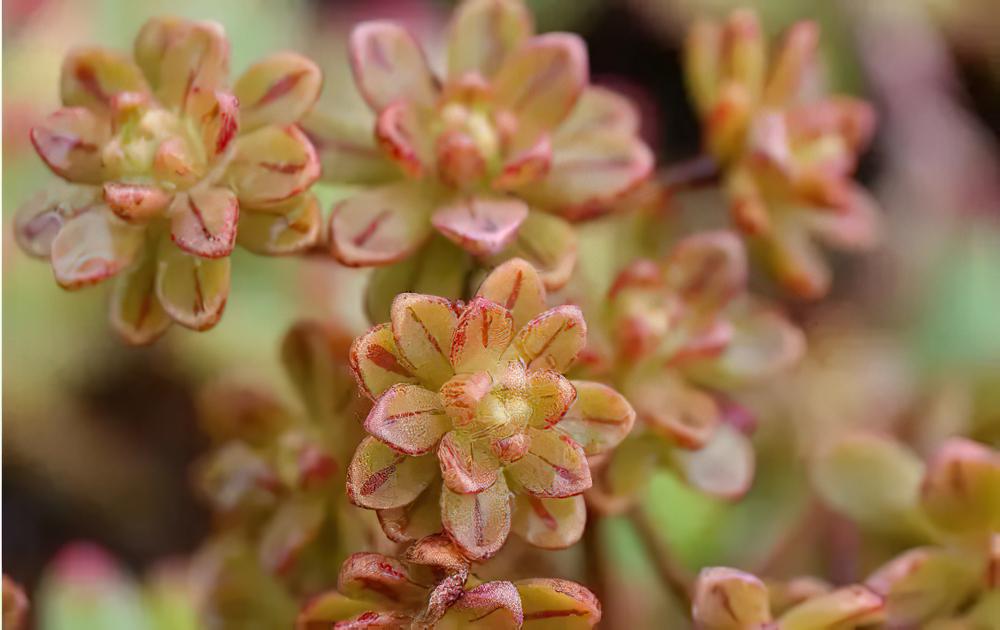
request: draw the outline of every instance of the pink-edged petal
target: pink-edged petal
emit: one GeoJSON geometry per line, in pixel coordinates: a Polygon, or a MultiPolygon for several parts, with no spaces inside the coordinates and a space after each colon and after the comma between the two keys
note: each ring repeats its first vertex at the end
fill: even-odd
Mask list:
{"type": "Polygon", "coordinates": [[[352,503],[370,509],[385,509],[402,507],[412,502],[434,481],[437,471],[436,461],[433,455],[413,457],[397,452],[373,437],[367,437],[359,445],[348,468],[347,477],[347,494],[352,503]]]}
{"type": "Polygon", "coordinates": [[[567,434],[584,449],[585,453],[589,456],[606,452],[617,446],[631,431],[636,415],[627,399],[615,390],[603,384],[589,381],[571,381],[577,395],[572,405],[559,422],[556,430],[567,434]]]}
{"type": "Polygon", "coordinates": [[[722,423],[714,431],[705,445],[697,450],[677,450],[674,454],[675,463],[681,476],[688,484],[704,493],[730,500],[735,500],[745,495],[752,485],[755,469],[755,452],[749,438],[736,428],[727,423],[722,423]]]}
{"type": "Polygon", "coordinates": [[[579,494],[591,487],[592,483],[589,465],[582,447],[567,436],[553,429],[542,430],[529,427],[527,432],[531,442],[528,453],[524,457],[506,467],[506,473],[526,492],[534,496],[549,498],[561,498],[579,494]]]}
{"type": "Polygon", "coordinates": [[[323,222],[322,212],[318,200],[314,194],[308,193],[292,198],[283,204],[281,213],[269,212],[258,212],[246,208],[240,214],[237,235],[237,243],[249,251],[263,255],[286,255],[299,253],[309,249],[318,243],[322,234],[323,222]]]}
{"type": "Polygon", "coordinates": [[[544,212],[532,211],[521,225],[515,240],[509,247],[490,260],[496,264],[512,258],[523,258],[536,269],[546,289],[552,291],[562,288],[569,280],[577,260],[577,237],[572,225],[562,218],[544,212]]]}
{"type": "Polygon", "coordinates": [[[445,486],[452,492],[463,494],[474,494],[484,491],[495,483],[500,466],[500,462],[483,441],[475,442],[471,437],[452,430],[441,440],[437,453],[445,486]]]}
{"type": "Polygon", "coordinates": [[[151,343],[160,337],[171,324],[171,320],[157,298],[155,292],[155,284],[157,268],[157,259],[154,250],[145,252],[141,259],[120,274],[111,296],[109,317],[113,327],[126,342],[133,345],[145,345],[151,343]]]}
{"type": "Polygon", "coordinates": [[[442,403],[455,425],[459,427],[467,425],[475,418],[479,404],[489,393],[493,385],[492,377],[486,372],[457,374],[441,386],[440,393],[442,403]]]}
{"type": "Polygon", "coordinates": [[[482,297],[476,297],[466,307],[459,318],[450,352],[450,359],[456,373],[467,373],[487,371],[493,369],[511,342],[513,335],[513,324],[511,315],[505,308],[482,297]]]}
{"type": "Polygon", "coordinates": [[[50,255],[52,267],[57,283],[65,289],[76,289],[95,284],[120,272],[132,263],[143,244],[143,230],[129,225],[116,218],[105,206],[96,206],[66,221],[52,241],[50,255]]]}
{"type": "Polygon", "coordinates": [[[551,139],[548,134],[543,134],[532,146],[508,158],[503,165],[502,170],[493,180],[492,185],[495,189],[504,190],[511,190],[522,189],[528,185],[539,181],[549,173],[553,162],[553,152],[551,139]]]}
{"type": "Polygon", "coordinates": [[[709,314],[716,312],[729,302],[738,292],[745,290],[747,274],[746,254],[742,243],[736,235],[730,232],[719,231],[702,233],[683,239],[672,251],[666,263],[664,272],[667,285],[681,297],[690,308],[709,314]]]}
{"type": "Polygon", "coordinates": [[[841,588],[835,591],[815,597],[788,610],[781,617],[781,628],[789,630],[811,630],[815,628],[858,627],[877,625],[885,619],[885,603],[883,598],[864,586],[854,585],[841,588]]]}
{"type": "Polygon", "coordinates": [[[530,421],[531,425],[537,428],[547,428],[559,422],[573,403],[577,395],[574,385],[557,371],[546,369],[534,369],[527,372],[527,394],[532,410],[530,421]]]}
{"type": "Polygon", "coordinates": [[[286,499],[265,524],[261,533],[259,553],[261,564],[269,571],[276,574],[285,575],[292,571],[310,545],[319,535],[326,516],[326,507],[322,498],[305,494],[286,499]]]}
{"type": "Polygon", "coordinates": [[[432,389],[437,389],[455,374],[448,357],[458,318],[451,301],[440,297],[410,293],[403,293],[394,298],[391,310],[391,329],[399,352],[413,368],[413,372],[432,389]]]}
{"type": "Polygon", "coordinates": [[[583,92],[569,116],[557,129],[554,135],[554,143],[559,150],[591,138],[604,135],[635,136],[639,130],[639,115],[634,105],[625,97],[609,89],[598,86],[588,86],[583,92]]]}
{"type": "Polygon", "coordinates": [[[512,197],[462,197],[436,210],[432,217],[433,226],[454,242],[470,253],[477,256],[496,254],[510,243],[516,235],[517,231],[528,215],[528,206],[522,201],[512,197]]]}
{"type": "Polygon", "coordinates": [[[406,29],[394,23],[383,21],[363,22],[354,28],[350,37],[350,57],[356,83],[365,99],[374,110],[379,111],[399,100],[410,100],[422,106],[429,106],[433,104],[437,89],[422,49],[406,29]]]}
{"type": "Polygon", "coordinates": [[[386,157],[377,145],[369,124],[356,123],[314,110],[302,118],[301,127],[316,149],[321,163],[323,181],[343,184],[359,184],[372,185],[386,182],[398,177],[400,171],[395,163],[386,157]]]}
{"type": "Polygon", "coordinates": [[[509,533],[511,522],[511,503],[510,493],[503,475],[499,475],[495,483],[487,489],[475,494],[458,494],[445,487],[442,492],[441,506],[443,527],[448,534],[470,559],[483,560],[493,556],[501,548],[509,533]]]}
{"type": "MultiPolygon", "coordinates": [[[[229,57],[229,44],[222,26],[215,22],[186,22],[170,29],[169,36],[163,40],[155,93],[159,101],[168,107],[201,115],[211,107],[206,107],[214,98],[215,91],[223,86],[228,75],[229,57]]],[[[155,21],[145,35],[151,39],[158,27],[155,21]]]]}
{"type": "Polygon", "coordinates": [[[230,262],[228,257],[209,259],[189,255],[179,249],[168,239],[163,239],[160,243],[156,284],[156,295],[164,309],[175,322],[195,330],[206,330],[214,326],[222,316],[229,293],[230,279],[230,262]]]}
{"type": "Polygon", "coordinates": [[[533,203],[573,219],[585,219],[611,211],[615,202],[642,183],[652,172],[654,157],[649,148],[637,136],[595,134],[565,144],[555,149],[551,166],[546,176],[540,181],[524,187],[523,192],[533,203]]]}
{"type": "Polygon", "coordinates": [[[147,93],[149,89],[140,70],[127,55],[107,49],[94,47],[74,50],[66,57],[61,70],[60,93],[63,106],[70,107],[80,106],[98,112],[107,112],[110,108],[114,97],[119,94],[128,92],[147,93]]]}
{"type": "Polygon", "coordinates": [[[391,540],[395,542],[411,542],[441,531],[442,527],[440,500],[442,487],[440,483],[432,483],[412,502],[401,507],[377,510],[378,519],[383,532],[391,540]]]}
{"type": "Polygon", "coordinates": [[[338,578],[338,591],[348,597],[395,606],[420,603],[426,593],[426,589],[412,580],[406,566],[396,559],[376,553],[354,553],[343,562],[338,578]]]}
{"type": "Polygon", "coordinates": [[[248,131],[267,125],[283,126],[297,122],[312,106],[319,96],[322,82],[322,75],[318,66],[308,58],[294,52],[282,51],[271,55],[253,64],[234,84],[233,93],[238,100],[242,127],[248,131]]]}
{"type": "Polygon", "coordinates": [[[521,599],[524,615],[524,623],[523,628],[527,630],[552,628],[557,627],[566,630],[583,630],[595,627],[600,622],[602,615],[601,604],[591,591],[577,583],[561,579],[532,578],[514,582],[521,599]]]}
{"type": "Polygon", "coordinates": [[[515,258],[496,267],[485,279],[477,292],[477,296],[481,296],[502,306],[512,313],[514,329],[520,330],[526,323],[546,309],[546,291],[538,273],[532,265],[523,259],[515,258]]]}
{"type": "MultiPolygon", "coordinates": [[[[242,120],[245,115],[241,109],[241,104],[233,94],[221,91],[216,91],[210,96],[206,96],[206,104],[207,110],[200,114],[197,120],[205,152],[210,161],[215,158],[224,154],[231,144],[240,128],[242,120]]],[[[249,130],[244,124],[243,131],[249,130]]]]}
{"type": "Polygon", "coordinates": [[[228,256],[235,245],[239,213],[239,204],[234,193],[227,188],[210,188],[190,191],[186,194],[177,194],[168,211],[171,221],[171,238],[179,248],[192,255],[204,258],[218,258],[228,256]]]}
{"type": "Polygon", "coordinates": [[[174,197],[172,194],[156,186],[150,185],[115,182],[109,182],[104,184],[102,192],[104,201],[117,216],[126,221],[140,223],[145,222],[163,213],[174,197]]]}
{"type": "Polygon", "coordinates": [[[583,495],[560,498],[545,498],[519,493],[515,497],[512,530],[531,544],[546,549],[560,549],[568,547],[579,541],[586,524],[586,506],[583,495]]]}
{"type": "Polygon", "coordinates": [[[416,385],[405,383],[399,383],[386,390],[378,399],[364,422],[365,430],[395,450],[410,455],[422,455],[432,450],[441,438],[451,428],[451,423],[436,393],[416,385]]]}
{"type": "Polygon", "coordinates": [[[351,347],[349,358],[351,368],[362,392],[374,401],[384,392],[397,383],[415,383],[419,381],[413,374],[411,366],[399,354],[389,323],[384,323],[374,327],[355,340],[351,347]]]}
{"type": "Polygon", "coordinates": [[[721,410],[712,396],[688,383],[666,369],[638,376],[625,384],[625,394],[633,406],[638,417],[653,431],[680,447],[692,450],[702,448],[709,440],[721,420],[721,410]]]}
{"type": "Polygon", "coordinates": [[[351,266],[371,266],[384,265],[404,259],[423,245],[433,231],[429,219],[436,200],[421,183],[416,181],[400,181],[359,193],[335,205],[330,221],[330,231],[329,240],[332,254],[342,263],[351,266]]]}
{"type": "Polygon", "coordinates": [[[319,160],[314,148],[302,131],[296,126],[266,126],[248,134],[239,136],[234,143],[235,155],[226,174],[226,179],[236,192],[241,204],[260,209],[276,206],[307,189],[318,179],[320,172],[319,160]]]}
{"type": "Polygon", "coordinates": [[[41,190],[18,208],[14,223],[14,233],[20,247],[29,255],[40,258],[49,258],[53,241],[65,223],[74,217],[86,211],[99,202],[100,190],[93,187],[79,186],[56,183],[41,190]]]}
{"type": "Polygon", "coordinates": [[[477,73],[488,80],[495,74],[508,56],[533,34],[532,15],[522,3],[503,0],[474,0],[461,4],[455,11],[448,32],[448,77],[458,77],[467,73],[477,73]]]}
{"type": "Polygon", "coordinates": [[[415,104],[409,101],[398,101],[389,105],[379,113],[375,128],[375,138],[384,155],[393,161],[409,176],[413,178],[421,177],[432,165],[433,156],[432,139],[425,115],[415,104]]]}
{"type": "Polygon", "coordinates": [[[586,324],[582,312],[577,306],[563,305],[543,312],[527,323],[516,336],[514,343],[520,355],[532,369],[551,369],[561,373],[566,371],[574,362],[586,343],[586,324]]]}
{"type": "Polygon", "coordinates": [[[110,131],[107,120],[82,107],[65,107],[48,116],[43,123],[31,129],[30,138],[37,153],[53,172],[66,180],[83,183],[99,183],[102,178],[101,149],[109,137],[110,131]]]}
{"type": "Polygon", "coordinates": [[[509,56],[498,71],[494,80],[495,100],[498,107],[516,116],[517,124],[512,146],[523,147],[533,144],[540,134],[553,129],[568,116],[588,81],[589,74],[586,47],[578,36],[566,33],[550,33],[530,39],[509,56]]]}
{"type": "Polygon", "coordinates": [[[709,629],[766,627],[772,620],[767,586],[758,578],[748,573],[724,567],[710,567],[702,570],[695,583],[692,610],[693,619],[701,627],[709,629]]]}
{"type": "Polygon", "coordinates": [[[506,581],[491,581],[479,585],[465,592],[449,609],[441,621],[440,627],[445,628],[497,629],[521,628],[524,620],[520,597],[514,585],[506,581]]]}

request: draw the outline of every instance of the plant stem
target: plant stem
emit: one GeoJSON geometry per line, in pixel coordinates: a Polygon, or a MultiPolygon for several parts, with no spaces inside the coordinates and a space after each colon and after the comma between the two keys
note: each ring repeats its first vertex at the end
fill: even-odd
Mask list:
{"type": "Polygon", "coordinates": [[[583,544],[585,556],[585,578],[588,586],[605,608],[610,603],[605,601],[607,590],[603,549],[601,538],[602,517],[593,511],[588,510],[587,522],[583,535],[583,544]]]}
{"type": "Polygon", "coordinates": [[[665,586],[669,588],[678,601],[685,609],[689,609],[691,605],[693,578],[688,570],[678,563],[664,540],[643,510],[637,506],[629,512],[628,517],[640,539],[647,550],[653,565],[665,586]]]}
{"type": "Polygon", "coordinates": [[[682,162],[671,165],[661,170],[658,176],[659,181],[670,190],[674,191],[701,187],[713,184],[718,181],[720,173],[719,165],[711,156],[703,154],[682,162]]]}
{"type": "Polygon", "coordinates": [[[822,505],[817,498],[810,496],[807,500],[800,514],[792,526],[785,531],[765,557],[758,563],[753,573],[759,576],[772,576],[775,572],[791,554],[793,550],[805,544],[810,540],[815,538],[822,529],[824,518],[822,505]]]}

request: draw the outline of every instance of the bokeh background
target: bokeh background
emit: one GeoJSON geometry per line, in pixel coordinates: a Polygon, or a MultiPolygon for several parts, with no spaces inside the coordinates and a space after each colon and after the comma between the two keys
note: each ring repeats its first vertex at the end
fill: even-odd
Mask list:
{"type": "MultiPolygon", "coordinates": [[[[872,254],[838,261],[834,293],[821,303],[787,305],[809,336],[810,352],[779,392],[762,392],[747,401],[758,414],[758,478],[746,500],[731,506],[690,493],[667,477],[654,480],[648,501],[652,522],[690,568],[716,563],[749,567],[766,560],[777,574],[820,568],[847,577],[859,568],[837,566],[835,549],[808,557],[774,555],[773,545],[805,508],[807,479],[799,457],[819,441],[851,426],[914,428],[913,443],[927,447],[949,433],[964,432],[997,446],[1000,440],[1000,14],[992,0],[907,0],[802,2],[798,0],[533,0],[539,30],[573,30],[587,40],[594,81],[624,91],[640,104],[644,134],[664,167],[697,156],[700,131],[685,95],[678,48],[693,15],[724,13],[738,4],[756,6],[772,36],[796,19],[813,18],[823,26],[823,79],[831,90],[865,96],[881,115],[875,143],[862,162],[859,178],[880,199],[886,222],[883,245],[872,254]]],[[[70,294],[56,287],[47,264],[27,258],[14,244],[10,226],[16,207],[51,179],[28,141],[28,129],[56,106],[59,67],[67,49],[87,42],[128,49],[136,31],[149,16],[170,13],[222,22],[232,42],[234,76],[260,55],[286,47],[314,56],[326,73],[323,107],[359,107],[346,67],[345,38],[350,24],[370,17],[389,17],[406,22],[428,41],[439,41],[452,3],[441,0],[8,0],[3,9],[3,569],[35,593],[56,553],[70,541],[90,540],[117,557],[128,580],[140,580],[169,558],[182,558],[196,548],[208,529],[208,516],[190,489],[190,465],[206,445],[195,427],[194,395],[207,380],[229,372],[286,388],[277,358],[278,339],[301,315],[338,319],[357,331],[366,326],[359,307],[365,272],[345,270],[326,260],[263,260],[237,250],[228,310],[217,328],[199,335],[175,327],[151,349],[127,348],[113,336],[106,322],[106,286],[70,294]]],[[[654,573],[631,529],[612,518],[599,531],[610,563],[617,603],[605,611],[609,628],[626,619],[653,622],[679,613],[659,593],[654,573]]],[[[679,226],[710,223],[719,203],[710,193],[693,193],[672,200],[679,226]]],[[[814,526],[822,532],[839,524],[831,517],[814,526]]]]}

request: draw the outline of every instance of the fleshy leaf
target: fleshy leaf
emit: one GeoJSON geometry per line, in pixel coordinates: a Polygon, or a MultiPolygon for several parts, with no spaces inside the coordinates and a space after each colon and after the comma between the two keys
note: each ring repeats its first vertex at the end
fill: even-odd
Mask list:
{"type": "Polygon", "coordinates": [[[455,425],[460,427],[468,424],[475,418],[477,409],[480,402],[491,390],[493,381],[489,373],[485,372],[458,374],[440,387],[440,394],[442,403],[455,425]]]}
{"type": "Polygon", "coordinates": [[[803,20],[789,27],[771,65],[770,71],[765,87],[762,100],[765,105],[776,106],[786,105],[795,98],[803,82],[804,71],[815,55],[819,37],[819,28],[815,22],[803,20]]]}
{"type": "Polygon", "coordinates": [[[409,620],[399,613],[377,611],[378,606],[374,602],[349,598],[334,590],[330,590],[311,597],[300,611],[296,619],[295,630],[318,630],[333,627],[346,630],[357,630],[401,627],[409,620]]]}
{"type": "Polygon", "coordinates": [[[387,182],[398,177],[400,171],[393,162],[386,158],[375,142],[369,125],[357,124],[314,110],[302,118],[301,126],[317,151],[322,167],[322,176],[325,181],[346,184],[362,184],[369,185],[387,182]]]}
{"type": "Polygon", "coordinates": [[[451,428],[451,422],[440,402],[438,394],[417,385],[405,383],[397,383],[384,392],[376,401],[364,424],[366,431],[395,450],[408,455],[422,455],[432,450],[441,438],[451,428]]]}
{"type": "Polygon", "coordinates": [[[266,126],[248,134],[241,134],[235,141],[235,154],[225,177],[236,192],[241,204],[260,209],[273,207],[306,190],[318,179],[320,172],[319,160],[315,150],[303,132],[297,126],[291,125],[286,127],[266,126]]]}
{"type": "Polygon", "coordinates": [[[229,294],[230,278],[230,258],[204,259],[189,255],[176,248],[171,241],[164,239],[160,243],[156,287],[156,295],[164,309],[175,322],[195,330],[206,330],[216,324],[221,317],[229,294]]]}
{"type": "Polygon", "coordinates": [[[171,218],[171,238],[178,247],[188,253],[203,258],[218,258],[228,256],[235,245],[239,215],[239,201],[230,189],[216,188],[192,190],[185,194],[176,195],[168,211],[171,218]]]}
{"type": "Polygon", "coordinates": [[[513,326],[511,314],[502,307],[482,297],[475,297],[460,315],[450,352],[450,358],[456,373],[466,373],[492,370],[509,345],[513,336],[513,326]]]}
{"type": "Polygon", "coordinates": [[[677,450],[674,454],[674,460],[683,479],[690,485],[707,494],[728,499],[736,499],[744,495],[750,488],[754,477],[755,467],[755,453],[749,438],[736,428],[726,423],[721,423],[714,431],[706,444],[698,450],[677,450]]]}
{"type": "Polygon", "coordinates": [[[273,54],[251,66],[234,84],[233,93],[239,101],[241,123],[245,131],[250,131],[264,125],[283,126],[297,122],[315,102],[319,95],[322,81],[322,75],[317,65],[309,59],[299,54],[285,51],[273,54]]]}
{"type": "Polygon", "coordinates": [[[825,595],[814,598],[794,607],[782,615],[780,622],[782,630],[817,630],[839,627],[844,624],[855,627],[860,627],[880,623],[884,617],[884,603],[881,597],[865,587],[856,585],[842,588],[825,595]]]}
{"type": "Polygon", "coordinates": [[[425,596],[425,589],[412,580],[406,567],[396,559],[375,553],[354,553],[343,562],[338,578],[338,590],[347,597],[381,603],[390,606],[418,603],[425,596]]]}
{"type": "Polygon", "coordinates": [[[606,452],[618,445],[632,429],[636,415],[628,401],[615,390],[603,384],[589,381],[571,381],[576,393],[574,402],[557,426],[557,430],[567,434],[582,447],[588,456],[606,452]]]}
{"type": "Polygon", "coordinates": [[[450,77],[457,77],[470,72],[477,73],[487,79],[491,78],[501,66],[507,57],[533,33],[532,16],[522,3],[505,0],[473,0],[459,5],[453,16],[448,35],[448,73],[450,77]]]}
{"type": "Polygon", "coordinates": [[[350,364],[360,388],[370,399],[375,400],[385,391],[397,383],[415,383],[419,380],[413,375],[410,367],[398,352],[389,323],[385,323],[372,328],[354,341],[350,351],[350,364]]]}
{"type": "Polygon", "coordinates": [[[42,258],[50,258],[52,243],[66,221],[86,211],[98,201],[99,190],[91,187],[56,183],[38,192],[19,208],[15,218],[14,233],[20,247],[31,256],[42,258]]]}
{"type": "Polygon", "coordinates": [[[526,323],[546,309],[546,292],[537,271],[526,260],[515,258],[496,267],[486,278],[478,290],[477,295],[499,304],[511,312],[515,330],[520,330],[526,323]]]}
{"type": "Polygon", "coordinates": [[[289,498],[282,504],[265,525],[261,535],[259,552],[261,562],[269,571],[280,574],[286,573],[293,568],[303,550],[317,537],[326,514],[326,508],[321,498],[307,495],[303,495],[289,498]]]}
{"type": "Polygon", "coordinates": [[[155,293],[157,266],[155,250],[144,252],[142,258],[122,273],[116,283],[110,299],[110,322],[121,337],[132,345],[143,345],[151,343],[161,336],[171,324],[171,320],[160,303],[155,293]]]}
{"type": "Polygon", "coordinates": [[[439,231],[471,254],[479,256],[496,254],[512,241],[528,214],[528,207],[524,202],[515,198],[468,197],[457,199],[435,211],[432,217],[432,223],[439,231]]]}
{"type": "Polygon", "coordinates": [[[893,627],[920,627],[931,620],[952,616],[975,588],[978,575],[966,558],[944,548],[922,547],[907,551],[880,568],[866,580],[866,586],[885,599],[887,620],[893,627]]]}
{"type": "Polygon", "coordinates": [[[625,97],[609,89],[598,86],[587,86],[570,115],[558,128],[554,137],[556,145],[561,146],[596,136],[618,135],[627,136],[636,134],[639,130],[639,115],[631,101],[625,97]]]}
{"type": "Polygon", "coordinates": [[[213,96],[213,100],[206,103],[207,111],[199,117],[198,122],[200,126],[202,140],[209,159],[215,158],[223,155],[230,146],[240,128],[242,111],[241,104],[234,95],[226,92],[218,91],[213,96]]]}
{"type": "Polygon", "coordinates": [[[485,441],[475,442],[471,437],[452,430],[442,439],[438,449],[437,455],[445,485],[450,491],[461,494],[472,494],[481,492],[493,485],[496,481],[500,463],[495,455],[484,447],[485,441]]]}
{"type": "Polygon", "coordinates": [[[270,212],[258,212],[251,209],[243,209],[240,213],[237,243],[251,252],[263,255],[288,255],[302,252],[314,246],[320,239],[323,227],[323,218],[318,199],[311,192],[291,198],[280,207],[281,213],[270,212]]]}
{"type": "Polygon", "coordinates": [[[528,452],[524,457],[506,467],[506,472],[528,493],[535,496],[550,498],[568,497],[581,493],[591,487],[592,483],[590,469],[582,447],[567,436],[554,429],[541,430],[529,427],[527,431],[531,441],[528,452]]]}
{"type": "Polygon", "coordinates": [[[365,99],[375,111],[380,111],[394,102],[405,99],[410,100],[420,105],[429,106],[433,103],[436,92],[434,81],[422,50],[409,32],[398,24],[382,21],[374,21],[361,23],[353,29],[350,38],[350,57],[356,83],[365,99]]]}
{"type": "Polygon", "coordinates": [[[737,570],[723,567],[713,567],[702,570],[696,581],[692,606],[692,615],[695,622],[706,630],[742,630],[748,628],[764,627],[772,621],[769,604],[767,588],[757,577],[737,570]]]}
{"type": "Polygon", "coordinates": [[[637,415],[649,428],[682,448],[693,449],[703,448],[720,422],[721,410],[712,396],[686,382],[671,371],[665,370],[659,371],[655,370],[643,375],[638,375],[627,384],[626,395],[633,405],[637,415]]]}
{"type": "Polygon", "coordinates": [[[399,352],[413,368],[413,372],[432,388],[437,389],[454,374],[449,358],[450,349],[457,323],[457,316],[451,302],[444,298],[403,292],[394,299],[391,311],[391,326],[394,339],[399,352]]]}
{"type": "Polygon", "coordinates": [[[592,628],[600,622],[602,614],[600,603],[592,592],[577,583],[560,579],[536,579],[518,580],[515,584],[520,595],[524,614],[524,629],[529,630],[580,630],[592,628]]]}
{"type": "Polygon", "coordinates": [[[467,280],[467,275],[472,271],[472,260],[465,252],[440,235],[434,235],[428,243],[413,255],[397,263],[374,269],[371,274],[365,296],[365,311],[370,321],[385,321],[390,319],[392,302],[398,294],[409,292],[442,297],[454,300],[462,298],[467,280]]]}
{"type": "Polygon", "coordinates": [[[646,488],[650,479],[662,461],[662,440],[648,434],[628,438],[610,454],[611,458],[603,474],[598,490],[609,495],[613,499],[621,499],[612,511],[616,512],[625,507],[646,488]]]}
{"type": "Polygon", "coordinates": [[[529,369],[550,369],[561,373],[566,371],[574,362],[586,343],[586,324],[581,310],[577,306],[563,305],[543,312],[527,323],[518,333],[514,341],[520,355],[528,364],[529,369]]]}
{"type": "Polygon", "coordinates": [[[586,524],[586,505],[582,495],[560,498],[546,498],[517,493],[514,501],[512,530],[532,545],[546,549],[560,549],[568,547],[580,540],[586,524]]]}
{"type": "Polygon", "coordinates": [[[443,528],[471,559],[483,560],[492,556],[501,548],[507,537],[511,526],[511,516],[510,493],[503,475],[499,475],[496,482],[489,488],[477,494],[462,494],[454,493],[446,487],[442,489],[441,510],[443,528]]]}
{"type": "Polygon", "coordinates": [[[420,178],[430,166],[433,159],[432,137],[424,112],[413,103],[405,100],[395,102],[387,106],[378,116],[375,126],[375,137],[381,150],[411,178],[420,178]]]}
{"type": "Polygon", "coordinates": [[[540,369],[534,369],[527,372],[528,391],[527,395],[532,409],[532,414],[530,422],[533,427],[544,429],[550,427],[560,421],[574,402],[578,392],[570,381],[554,370],[540,369]]]}
{"type": "Polygon", "coordinates": [[[422,245],[431,234],[430,214],[436,202],[422,183],[414,181],[401,181],[361,192],[335,205],[330,221],[330,245],[332,254],[342,263],[351,266],[364,266],[383,265],[398,261],[410,255],[422,245]]]}
{"type": "Polygon", "coordinates": [[[116,182],[106,182],[103,187],[103,198],[112,211],[125,221],[140,223],[147,221],[161,214],[173,200],[183,195],[174,196],[157,186],[116,182]]]}
{"type": "Polygon", "coordinates": [[[378,520],[383,531],[388,538],[395,542],[410,542],[441,531],[441,509],[440,505],[441,489],[441,484],[433,483],[411,503],[402,507],[378,510],[378,520]]]}
{"type": "Polygon", "coordinates": [[[734,233],[720,231],[700,233],[686,238],[675,247],[666,264],[665,275],[668,286],[680,296],[690,308],[704,314],[714,314],[732,299],[734,295],[745,287],[747,273],[746,256],[742,243],[734,233]]]}
{"type": "MultiPolygon", "coordinates": [[[[200,110],[207,111],[206,102],[225,81],[228,75],[229,63],[229,44],[221,24],[206,22],[186,22],[172,29],[164,40],[160,54],[159,70],[156,91],[159,101],[170,108],[177,108],[181,111],[200,110]]],[[[154,30],[146,31],[148,37],[155,35],[155,27],[150,27],[154,30]]]]}
{"type": "Polygon", "coordinates": [[[520,597],[514,585],[506,581],[487,582],[465,592],[448,610],[446,614],[434,627],[443,630],[456,630],[460,628],[521,628],[524,620],[520,597]]]}
{"type": "Polygon", "coordinates": [[[51,262],[56,281],[65,289],[75,289],[97,283],[120,272],[133,261],[143,242],[142,230],[126,224],[118,219],[105,206],[96,206],[66,221],[53,240],[51,247],[51,262]]]}
{"type": "Polygon", "coordinates": [[[63,105],[67,107],[84,107],[96,112],[106,112],[110,108],[112,99],[116,95],[127,92],[148,93],[148,87],[138,67],[124,54],[103,48],[93,47],[75,50],[68,54],[62,66],[60,82],[60,92],[63,105]]]}
{"type": "Polygon", "coordinates": [[[69,181],[84,183],[100,183],[102,175],[101,151],[110,134],[107,122],[84,107],[65,107],[49,115],[42,124],[31,128],[30,139],[39,156],[54,173],[69,181]]]}
{"type": "Polygon", "coordinates": [[[399,508],[415,500],[435,478],[437,469],[436,461],[433,455],[411,457],[393,450],[373,437],[367,437],[359,445],[348,468],[347,483],[348,497],[354,504],[371,509],[399,508]]]}
{"type": "Polygon", "coordinates": [[[556,290],[562,288],[569,280],[576,262],[577,254],[577,238],[574,228],[563,218],[542,212],[532,211],[521,225],[516,239],[509,247],[492,259],[494,264],[513,258],[522,258],[535,268],[547,290],[556,290]]]}
{"type": "Polygon", "coordinates": [[[952,438],[944,443],[931,459],[920,489],[920,504],[926,514],[937,527],[951,533],[984,537],[991,532],[1000,531],[1000,452],[973,441],[961,438],[952,438]]]}

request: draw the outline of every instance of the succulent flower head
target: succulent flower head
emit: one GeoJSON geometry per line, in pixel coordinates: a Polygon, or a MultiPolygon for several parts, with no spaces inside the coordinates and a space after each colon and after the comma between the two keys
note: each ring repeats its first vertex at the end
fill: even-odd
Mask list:
{"type": "MultiPolygon", "coordinates": [[[[422,248],[435,230],[473,256],[491,264],[516,256],[530,259],[549,288],[565,284],[575,261],[575,234],[563,217],[582,218],[609,210],[608,204],[643,180],[652,168],[652,154],[637,136],[638,119],[629,102],[609,90],[589,86],[586,48],[578,36],[566,33],[534,35],[530,13],[520,0],[467,0],[456,9],[449,32],[447,73],[441,78],[434,76],[419,45],[405,29],[391,22],[365,22],[351,33],[350,56],[357,86],[376,116],[377,158],[362,150],[366,160],[389,159],[398,165],[384,181],[336,205],[330,224],[331,251],[343,264],[378,267],[406,259],[422,248]]],[[[318,124],[310,129],[320,145],[341,156],[344,145],[336,126],[318,124]]],[[[368,174],[379,169],[355,169],[368,174]]]]}
{"type": "Polygon", "coordinates": [[[723,24],[705,21],[694,24],[687,43],[686,70],[689,88],[697,110],[703,121],[706,147],[722,168],[733,219],[740,230],[760,244],[764,257],[783,284],[799,296],[815,298],[826,293],[830,275],[814,240],[842,249],[864,249],[872,246],[877,238],[877,216],[873,199],[850,178],[874,130],[875,114],[868,103],[841,95],[807,102],[801,96],[815,57],[819,33],[816,24],[803,21],[792,26],[769,64],[765,40],[754,12],[736,9],[723,24]]]}
{"type": "Polygon", "coordinates": [[[436,535],[423,538],[407,548],[399,559],[375,553],[356,553],[346,560],[341,569],[337,589],[318,594],[305,604],[300,613],[295,627],[301,630],[317,627],[374,628],[542,628],[554,618],[561,620],[560,628],[593,628],[601,619],[601,605],[589,590],[571,581],[558,579],[532,579],[482,582],[471,574],[469,562],[446,536],[436,535]]]}
{"type": "Polygon", "coordinates": [[[45,191],[27,203],[18,216],[16,234],[27,253],[50,259],[57,282],[66,289],[80,288],[116,275],[120,278],[112,297],[111,322],[127,342],[149,343],[174,321],[199,331],[213,326],[222,314],[229,288],[229,256],[237,240],[250,250],[267,254],[289,253],[311,245],[320,234],[317,200],[306,191],[320,174],[315,150],[295,123],[316,100],[322,79],[314,63],[294,53],[279,53],[253,65],[230,89],[228,85],[229,44],[219,24],[157,17],[146,23],[136,38],[132,57],[102,47],[73,50],[63,64],[60,88],[63,106],[30,132],[38,156],[67,183],[45,191]]]}
{"type": "Polygon", "coordinates": [[[393,302],[391,323],[376,326],[354,343],[350,359],[360,388],[375,401],[364,427],[371,435],[360,445],[348,470],[348,495],[359,506],[379,510],[384,531],[393,539],[414,539],[407,531],[419,523],[433,532],[442,527],[471,558],[491,557],[501,547],[512,527],[535,545],[560,548],[578,540],[585,520],[581,493],[592,485],[587,457],[611,449],[628,433],[635,416],[629,404],[613,390],[597,383],[568,380],[562,375],[573,363],[586,341],[586,325],[579,309],[571,305],[545,309],[545,291],[537,272],[526,262],[516,258],[496,268],[484,281],[476,297],[466,305],[437,297],[402,293],[393,302]]]}

